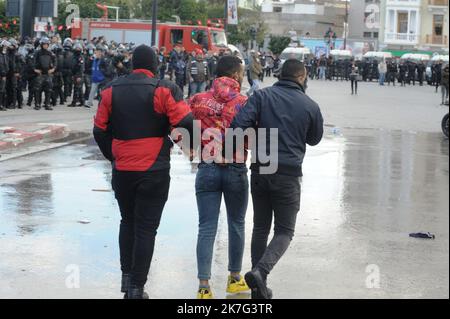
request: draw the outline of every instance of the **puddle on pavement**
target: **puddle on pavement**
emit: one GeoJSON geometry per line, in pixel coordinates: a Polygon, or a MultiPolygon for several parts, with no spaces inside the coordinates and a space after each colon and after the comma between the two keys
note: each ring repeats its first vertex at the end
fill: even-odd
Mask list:
{"type": "MultiPolygon", "coordinates": [[[[434,266],[435,277],[421,276],[423,280],[438,288],[424,290],[423,294],[431,296],[448,288],[448,224],[449,192],[448,141],[439,134],[417,134],[371,130],[354,130],[342,129],[339,135],[329,134],[318,147],[308,149],[303,171],[301,214],[298,220],[296,237],[291,248],[293,252],[279,268],[280,272],[289,271],[289,264],[302,265],[302,274],[298,280],[305,280],[305,276],[315,276],[319,270],[329,274],[342,268],[349,272],[358,271],[355,267],[376,261],[384,266],[387,273],[402,274],[409,273],[400,265],[417,263],[415,267],[431,267],[425,262],[431,259],[446,267],[434,266]],[[432,248],[427,243],[415,241],[412,246],[407,233],[422,230],[438,234],[432,248]],[[446,286],[436,282],[447,278],[446,286]]],[[[0,256],[9,256],[2,259],[0,273],[0,296],[20,297],[79,298],[121,298],[117,292],[119,273],[117,238],[119,221],[119,211],[110,184],[111,175],[109,162],[104,161],[92,138],[82,142],[61,148],[1,163],[0,168],[0,256]],[[79,265],[83,277],[84,289],[65,289],[66,267],[73,264],[79,265]],[[35,284],[28,291],[18,288],[31,279],[35,284]],[[50,283],[49,291],[40,291],[50,283]],[[25,269],[25,275],[19,272],[19,268],[25,269]],[[87,224],[79,223],[87,219],[87,224]]],[[[195,167],[176,151],[172,158],[171,190],[160,227],[148,285],[152,285],[151,298],[195,298],[196,280],[195,247],[198,223],[194,189],[195,167]],[[177,282],[182,289],[172,290],[165,282],[177,282]]],[[[222,287],[226,279],[227,257],[227,238],[225,214],[221,214],[213,267],[213,281],[219,297],[225,297],[222,287]]],[[[333,290],[339,296],[342,283],[325,276],[332,288],[322,289],[311,287],[312,292],[330,297],[333,290]]],[[[247,244],[244,260],[244,268],[249,269],[249,247],[251,231],[252,207],[250,202],[247,219],[247,244]]],[[[363,297],[370,294],[347,277],[350,282],[345,285],[363,297]]],[[[302,288],[298,296],[280,292],[279,298],[315,297],[302,288]]],[[[393,297],[402,290],[401,282],[395,282],[386,294],[393,297]]],[[[419,289],[423,281],[418,280],[415,289],[419,289]]],[[[300,283],[293,279],[292,285],[300,283]]],[[[285,286],[291,283],[279,282],[285,286]]]]}

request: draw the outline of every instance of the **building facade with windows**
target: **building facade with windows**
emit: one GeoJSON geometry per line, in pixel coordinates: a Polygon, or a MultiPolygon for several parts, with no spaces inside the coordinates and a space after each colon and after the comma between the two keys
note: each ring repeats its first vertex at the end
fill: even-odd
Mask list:
{"type": "Polygon", "coordinates": [[[448,29],[449,25],[448,0],[381,0],[381,7],[380,32],[380,41],[384,49],[398,51],[426,51],[430,53],[435,52],[448,51],[448,29]]]}
{"type": "Polygon", "coordinates": [[[324,34],[331,27],[337,33],[339,38],[343,36],[345,16],[345,3],[341,0],[267,0],[262,3],[261,7],[262,15],[264,22],[268,25],[269,33],[273,35],[280,35],[285,36],[294,32],[299,36],[305,36],[323,38],[324,34]]]}
{"type": "Polygon", "coordinates": [[[348,21],[349,27],[349,38],[356,39],[367,40],[372,39],[377,41],[379,37],[380,23],[380,12],[381,0],[357,0],[350,2],[349,11],[348,21]]]}
{"type": "Polygon", "coordinates": [[[242,8],[253,10],[254,9],[262,3],[262,0],[238,0],[238,6],[242,8]]]}

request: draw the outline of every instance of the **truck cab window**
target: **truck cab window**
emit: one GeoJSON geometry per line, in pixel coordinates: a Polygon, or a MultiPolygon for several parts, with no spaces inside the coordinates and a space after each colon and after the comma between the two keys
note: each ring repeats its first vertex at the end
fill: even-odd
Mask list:
{"type": "Polygon", "coordinates": [[[171,42],[173,45],[178,44],[183,44],[183,30],[177,29],[175,30],[171,30],[171,42]]]}
{"type": "Polygon", "coordinates": [[[192,43],[196,44],[197,45],[201,45],[203,48],[208,49],[208,40],[207,33],[203,30],[194,29],[191,33],[191,37],[192,43]]]}

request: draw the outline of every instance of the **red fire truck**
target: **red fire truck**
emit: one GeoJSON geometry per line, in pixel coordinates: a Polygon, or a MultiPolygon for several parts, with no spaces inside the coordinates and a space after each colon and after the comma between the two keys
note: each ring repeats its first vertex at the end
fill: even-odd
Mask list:
{"type": "MultiPolygon", "coordinates": [[[[168,53],[177,45],[183,46],[189,53],[196,49],[204,49],[215,52],[226,49],[228,44],[226,35],[223,28],[218,25],[213,27],[208,22],[208,26],[196,25],[182,25],[178,23],[157,23],[156,42],[158,47],[166,47],[168,53]]],[[[133,20],[134,21],[95,19],[83,19],[78,23],[78,27],[72,27],[72,38],[91,39],[102,36],[108,41],[112,40],[119,43],[133,43],[137,45],[142,44],[151,45],[152,25],[151,21],[133,20]]]]}

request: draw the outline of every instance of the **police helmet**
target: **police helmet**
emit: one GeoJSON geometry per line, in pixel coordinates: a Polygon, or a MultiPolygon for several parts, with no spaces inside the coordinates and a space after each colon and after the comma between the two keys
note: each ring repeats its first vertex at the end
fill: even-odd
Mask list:
{"type": "Polygon", "coordinates": [[[106,48],[102,45],[97,45],[95,49],[95,50],[103,52],[106,52],[106,48]]]}
{"type": "Polygon", "coordinates": [[[62,51],[63,48],[62,47],[59,43],[56,43],[52,45],[50,49],[51,49],[52,52],[58,52],[62,51]]]}
{"type": "Polygon", "coordinates": [[[28,54],[33,53],[35,49],[33,44],[29,43],[28,43],[24,45],[24,49],[26,50],[28,54]]]}
{"type": "Polygon", "coordinates": [[[11,38],[7,41],[9,42],[11,47],[17,48],[19,46],[17,40],[15,38],[11,38]]]}
{"type": "Polygon", "coordinates": [[[49,38],[45,37],[43,37],[39,40],[41,41],[39,42],[41,46],[45,44],[48,44],[49,46],[50,42],[49,38]]]}
{"type": "Polygon", "coordinates": [[[3,40],[0,44],[1,47],[10,47],[11,45],[11,43],[9,41],[5,40],[3,40]]]}
{"type": "Polygon", "coordinates": [[[82,51],[83,50],[83,46],[81,42],[76,42],[73,46],[73,50],[78,50],[82,51]]]}
{"type": "Polygon", "coordinates": [[[63,43],[63,47],[66,48],[72,48],[73,44],[73,42],[71,38],[66,38],[63,43]]]}

